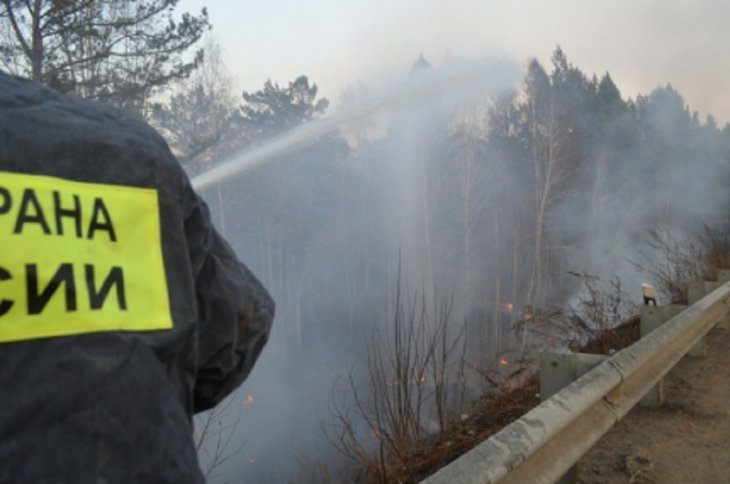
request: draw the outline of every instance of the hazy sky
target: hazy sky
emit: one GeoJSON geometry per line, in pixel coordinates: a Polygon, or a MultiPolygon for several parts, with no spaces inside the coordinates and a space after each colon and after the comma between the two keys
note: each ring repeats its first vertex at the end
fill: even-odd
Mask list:
{"type": "Polygon", "coordinates": [[[226,63],[240,90],[257,90],[268,78],[283,85],[303,73],[319,85],[321,94],[336,102],[345,88],[361,82],[370,84],[404,75],[421,53],[436,66],[451,56],[476,58],[493,55],[511,57],[524,66],[529,58],[536,57],[548,68],[551,54],[557,45],[561,46],[572,63],[588,74],[610,72],[625,98],[648,93],[657,86],[671,82],[684,97],[692,110],[698,110],[703,118],[709,112],[723,122],[730,121],[730,95],[726,87],[730,66],[730,0],[317,0],[180,0],[178,10],[195,12],[207,5],[215,36],[222,46],[226,63]]]}

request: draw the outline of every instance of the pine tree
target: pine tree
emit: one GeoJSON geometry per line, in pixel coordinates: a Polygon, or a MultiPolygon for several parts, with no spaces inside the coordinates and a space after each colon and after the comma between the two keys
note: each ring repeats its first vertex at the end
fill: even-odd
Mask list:
{"type": "Polygon", "coordinates": [[[108,102],[141,115],[152,93],[174,80],[188,76],[201,60],[202,50],[186,60],[183,56],[210,27],[205,8],[196,16],[185,13],[176,21],[172,16],[178,0],[0,0],[0,64],[10,72],[43,82],[66,93],[108,102]]]}
{"type": "Polygon", "coordinates": [[[152,122],[164,135],[181,163],[190,173],[197,174],[212,167],[215,162],[238,147],[241,142],[239,134],[240,129],[236,129],[234,121],[236,106],[231,80],[222,59],[221,48],[215,40],[207,40],[205,47],[205,56],[203,61],[192,75],[180,83],[175,95],[171,96],[167,103],[158,103],[153,106],[152,115],[152,122]]]}
{"type": "Polygon", "coordinates": [[[244,92],[242,95],[245,103],[241,108],[241,122],[249,131],[252,138],[260,140],[272,137],[313,119],[324,112],[330,103],[326,98],[316,100],[318,89],[316,83],[310,87],[308,77],[303,75],[298,77],[283,88],[267,79],[263,89],[252,93],[244,92]]]}

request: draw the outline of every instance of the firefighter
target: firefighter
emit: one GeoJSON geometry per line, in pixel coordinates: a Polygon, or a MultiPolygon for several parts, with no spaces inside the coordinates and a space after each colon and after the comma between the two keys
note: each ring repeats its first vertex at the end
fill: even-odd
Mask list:
{"type": "Polygon", "coordinates": [[[239,261],[228,244],[212,226],[208,211],[162,138],[144,122],[105,105],[67,97],[38,84],[0,73],[0,385],[0,482],[108,483],[125,482],[203,482],[192,437],[192,414],[215,406],[246,379],[269,336],[275,303],[253,274],[239,261]]]}

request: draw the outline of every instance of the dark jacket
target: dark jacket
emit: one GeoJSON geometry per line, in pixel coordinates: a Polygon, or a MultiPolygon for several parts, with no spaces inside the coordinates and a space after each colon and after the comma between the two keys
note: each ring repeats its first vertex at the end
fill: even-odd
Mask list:
{"type": "Polygon", "coordinates": [[[212,226],[206,205],[197,195],[163,139],[145,123],[104,105],[66,97],[39,85],[0,73],[0,404],[0,483],[201,482],[192,435],[192,414],[215,406],[248,376],[268,336],[274,312],[273,300],[212,226]]]}

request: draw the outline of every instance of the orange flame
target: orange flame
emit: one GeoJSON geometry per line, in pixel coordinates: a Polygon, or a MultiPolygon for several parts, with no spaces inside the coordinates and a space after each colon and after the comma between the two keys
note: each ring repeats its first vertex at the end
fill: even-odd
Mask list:
{"type": "Polygon", "coordinates": [[[248,394],[244,400],[244,405],[249,406],[253,404],[254,403],[254,399],[253,395],[248,394]]]}
{"type": "Polygon", "coordinates": [[[514,309],[514,304],[510,302],[504,302],[506,303],[502,303],[501,306],[503,309],[505,311],[510,314],[513,313],[514,309]]]}
{"type": "Polygon", "coordinates": [[[507,358],[503,357],[499,357],[497,361],[497,364],[500,366],[504,367],[509,365],[509,361],[507,358]]]}

